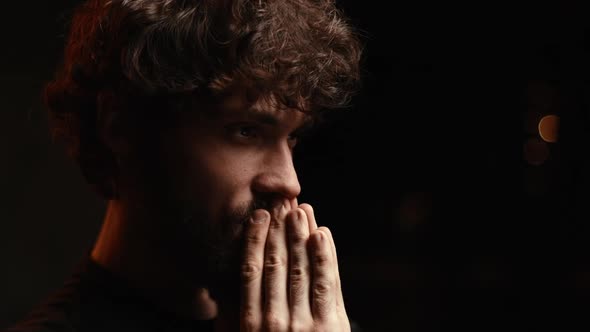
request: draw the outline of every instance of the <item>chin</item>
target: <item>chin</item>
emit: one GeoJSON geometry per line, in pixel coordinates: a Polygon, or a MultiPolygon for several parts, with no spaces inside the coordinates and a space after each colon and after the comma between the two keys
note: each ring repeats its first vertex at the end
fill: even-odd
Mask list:
{"type": "MultiPolygon", "coordinates": [[[[239,304],[240,296],[240,287],[241,283],[240,276],[240,257],[239,253],[234,251],[231,255],[226,256],[223,263],[214,267],[213,273],[209,274],[206,288],[208,288],[212,298],[222,303],[239,304]]],[[[217,263],[222,263],[218,261],[217,263]]]]}
{"type": "Polygon", "coordinates": [[[177,227],[169,242],[174,249],[174,256],[185,270],[188,277],[196,287],[208,288],[212,298],[222,303],[239,301],[240,295],[240,271],[243,249],[243,234],[244,222],[250,211],[246,209],[238,209],[238,213],[233,213],[215,221],[203,216],[207,214],[190,213],[188,218],[182,218],[183,223],[177,223],[177,227]]]}

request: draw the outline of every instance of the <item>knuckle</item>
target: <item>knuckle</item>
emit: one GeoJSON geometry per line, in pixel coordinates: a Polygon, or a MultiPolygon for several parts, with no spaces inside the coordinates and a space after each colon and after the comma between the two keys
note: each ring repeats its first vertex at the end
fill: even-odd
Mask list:
{"type": "Polygon", "coordinates": [[[296,267],[298,268],[292,268],[290,272],[290,283],[289,287],[290,297],[293,301],[298,301],[298,299],[302,299],[307,297],[306,290],[309,288],[306,285],[308,273],[305,268],[296,267]]]}
{"type": "Polygon", "coordinates": [[[306,268],[302,266],[295,266],[290,269],[290,273],[292,280],[298,280],[308,275],[309,273],[308,268],[306,268]]]}
{"type": "Polygon", "coordinates": [[[266,270],[272,272],[286,267],[287,263],[287,258],[282,255],[276,253],[272,253],[272,254],[267,255],[266,259],[265,257],[264,267],[266,270]]]}
{"type": "Polygon", "coordinates": [[[334,288],[332,284],[332,283],[325,281],[320,281],[315,283],[314,282],[313,290],[313,294],[316,299],[320,300],[328,297],[331,292],[332,292],[334,288]]]}
{"type": "Polygon", "coordinates": [[[284,223],[279,220],[280,216],[277,217],[279,218],[272,218],[271,222],[270,223],[269,227],[275,230],[281,230],[283,227],[284,223]]]}
{"type": "Polygon", "coordinates": [[[324,295],[330,293],[333,289],[334,288],[331,282],[325,281],[319,281],[314,284],[314,293],[318,295],[324,295]]]}
{"type": "Polygon", "coordinates": [[[241,274],[244,281],[250,281],[255,280],[261,277],[262,273],[262,267],[258,264],[252,261],[247,261],[242,264],[241,269],[241,274]]]}
{"type": "Polygon", "coordinates": [[[287,331],[288,329],[288,324],[287,320],[277,313],[272,311],[270,311],[265,314],[265,326],[267,331],[287,331]]]}
{"type": "Polygon", "coordinates": [[[323,281],[314,283],[312,290],[313,304],[314,310],[318,315],[320,317],[324,318],[328,317],[331,313],[334,295],[332,293],[334,288],[332,284],[326,281],[323,281]]]}
{"type": "Polygon", "coordinates": [[[314,262],[319,266],[325,266],[329,264],[331,260],[331,255],[328,254],[328,253],[321,251],[316,251],[314,254],[313,259],[314,257],[314,262]]]}
{"type": "Polygon", "coordinates": [[[246,331],[260,331],[261,323],[256,317],[252,311],[247,311],[243,313],[242,314],[241,321],[240,326],[241,324],[241,330],[246,331]]]}

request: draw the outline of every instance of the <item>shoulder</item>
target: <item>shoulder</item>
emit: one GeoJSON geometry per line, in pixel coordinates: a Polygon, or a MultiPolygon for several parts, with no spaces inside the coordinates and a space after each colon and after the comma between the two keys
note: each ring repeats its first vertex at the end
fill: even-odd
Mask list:
{"type": "Polygon", "coordinates": [[[46,320],[38,321],[24,320],[2,331],[3,332],[72,332],[77,330],[72,329],[68,323],[64,321],[50,321],[46,320]]]}
{"type": "Polygon", "coordinates": [[[32,310],[20,321],[2,332],[119,332],[152,331],[157,330],[163,325],[170,323],[167,317],[163,317],[158,309],[151,303],[146,301],[133,289],[127,284],[93,262],[87,261],[77,267],[71,278],[32,310]]]}
{"type": "Polygon", "coordinates": [[[70,278],[60,287],[47,296],[33,307],[25,316],[2,332],[78,332],[95,331],[87,329],[86,323],[96,321],[99,312],[107,316],[109,315],[105,312],[106,304],[103,286],[94,281],[95,274],[89,267],[89,263],[85,260],[76,266],[70,278]]]}
{"type": "Polygon", "coordinates": [[[65,286],[54,293],[36,306],[20,320],[11,326],[1,332],[71,332],[77,330],[73,327],[72,316],[78,301],[75,292],[76,287],[70,284],[65,286]]]}

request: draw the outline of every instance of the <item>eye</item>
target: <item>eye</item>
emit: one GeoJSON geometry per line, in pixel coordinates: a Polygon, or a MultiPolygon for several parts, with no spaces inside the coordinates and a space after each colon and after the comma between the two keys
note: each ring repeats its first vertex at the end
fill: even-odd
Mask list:
{"type": "Polygon", "coordinates": [[[253,125],[247,124],[239,124],[235,125],[227,126],[226,128],[228,136],[233,140],[244,143],[244,142],[248,142],[254,139],[258,139],[261,135],[259,128],[253,125]]]}
{"type": "Polygon", "coordinates": [[[237,128],[236,129],[236,134],[242,137],[249,138],[255,138],[257,135],[256,128],[252,126],[241,126],[237,128]]]}

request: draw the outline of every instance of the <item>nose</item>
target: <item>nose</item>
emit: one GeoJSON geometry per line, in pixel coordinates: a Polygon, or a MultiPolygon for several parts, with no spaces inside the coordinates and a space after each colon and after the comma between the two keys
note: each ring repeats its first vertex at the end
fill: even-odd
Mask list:
{"type": "Polygon", "coordinates": [[[301,188],[294,165],[291,150],[287,147],[282,146],[265,155],[258,173],[253,182],[253,189],[256,193],[263,194],[280,198],[291,199],[295,198],[299,195],[301,188]]]}

